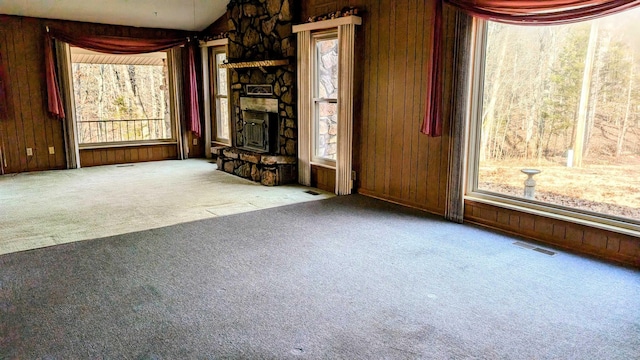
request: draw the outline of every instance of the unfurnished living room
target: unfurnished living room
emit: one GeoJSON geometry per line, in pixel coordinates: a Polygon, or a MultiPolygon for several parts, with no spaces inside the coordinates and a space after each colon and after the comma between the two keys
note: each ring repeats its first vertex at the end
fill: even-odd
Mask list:
{"type": "Polygon", "coordinates": [[[398,1],[290,0],[173,1],[7,0],[0,3],[0,359],[218,359],[640,359],[640,73],[636,32],[640,19],[640,1],[604,0],[583,1],[407,0],[398,1]]]}

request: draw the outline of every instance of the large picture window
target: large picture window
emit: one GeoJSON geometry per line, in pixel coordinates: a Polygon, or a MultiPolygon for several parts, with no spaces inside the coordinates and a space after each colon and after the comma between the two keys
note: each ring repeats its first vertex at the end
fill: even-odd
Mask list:
{"type": "Polygon", "coordinates": [[[134,55],[113,55],[97,53],[87,50],[71,47],[72,73],[78,141],[80,145],[90,146],[97,144],[143,142],[174,139],[173,126],[171,118],[167,58],[166,52],[134,55]]]}
{"type": "Polygon", "coordinates": [[[633,10],[597,20],[566,25],[529,27],[478,21],[478,26],[476,100],[473,113],[468,196],[491,200],[634,229],[638,230],[640,222],[640,48],[636,35],[640,29],[640,10],[633,10]],[[533,180],[524,185],[529,176],[533,180]]]}

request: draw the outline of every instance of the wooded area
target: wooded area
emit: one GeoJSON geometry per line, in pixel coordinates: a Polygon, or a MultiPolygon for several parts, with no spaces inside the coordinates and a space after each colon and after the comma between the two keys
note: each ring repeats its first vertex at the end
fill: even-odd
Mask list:
{"type": "Polygon", "coordinates": [[[640,76],[639,65],[640,45],[634,35],[640,32],[640,11],[635,11],[591,22],[560,26],[528,27],[488,23],[480,160],[527,159],[556,159],[567,156],[567,150],[574,150],[574,166],[582,166],[582,157],[586,163],[597,163],[615,157],[640,154],[640,76]]]}
{"type": "Polygon", "coordinates": [[[168,139],[172,137],[168,93],[167,66],[73,63],[74,93],[80,143],[96,143],[126,141],[168,139]]]}
{"type": "Polygon", "coordinates": [[[526,177],[519,170],[529,167],[542,170],[537,177],[536,199],[548,203],[627,218],[640,219],[640,197],[636,196],[640,169],[640,44],[634,37],[640,30],[640,11],[630,11],[618,15],[589,22],[558,26],[528,27],[488,23],[481,132],[479,143],[479,188],[512,196],[523,196],[523,182],[526,177]]]}

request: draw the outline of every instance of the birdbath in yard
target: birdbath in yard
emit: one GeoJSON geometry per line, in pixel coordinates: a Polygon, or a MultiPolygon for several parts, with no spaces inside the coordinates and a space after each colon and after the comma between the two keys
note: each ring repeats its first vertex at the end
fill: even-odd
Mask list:
{"type": "Polygon", "coordinates": [[[524,188],[524,197],[528,199],[535,199],[535,187],[536,183],[534,179],[533,178],[534,175],[538,174],[542,171],[541,170],[533,169],[523,169],[520,171],[528,176],[524,183],[525,187],[524,188]]]}

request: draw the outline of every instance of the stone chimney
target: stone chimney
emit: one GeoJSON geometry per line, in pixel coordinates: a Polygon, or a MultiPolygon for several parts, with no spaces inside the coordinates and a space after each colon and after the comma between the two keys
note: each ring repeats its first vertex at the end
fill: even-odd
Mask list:
{"type": "Polygon", "coordinates": [[[234,124],[234,135],[235,147],[219,151],[219,169],[269,185],[291,182],[297,181],[297,120],[296,97],[296,76],[295,69],[296,61],[295,36],[292,32],[292,23],[293,17],[290,0],[232,0],[228,6],[229,24],[229,49],[228,60],[230,64],[243,63],[242,67],[230,68],[232,116],[234,124]],[[238,148],[244,147],[243,133],[245,124],[240,101],[240,97],[253,97],[277,99],[278,105],[277,148],[270,154],[254,154],[238,148]],[[271,85],[272,94],[264,95],[247,94],[247,85],[271,85]],[[288,64],[276,66],[261,66],[250,63],[264,60],[287,60],[288,64]],[[264,174],[265,169],[276,166],[276,174],[264,174]],[[265,176],[275,178],[275,183],[263,181],[265,176]],[[269,165],[260,163],[261,155],[268,159],[269,165]],[[249,164],[240,158],[256,160],[249,164]]]}

